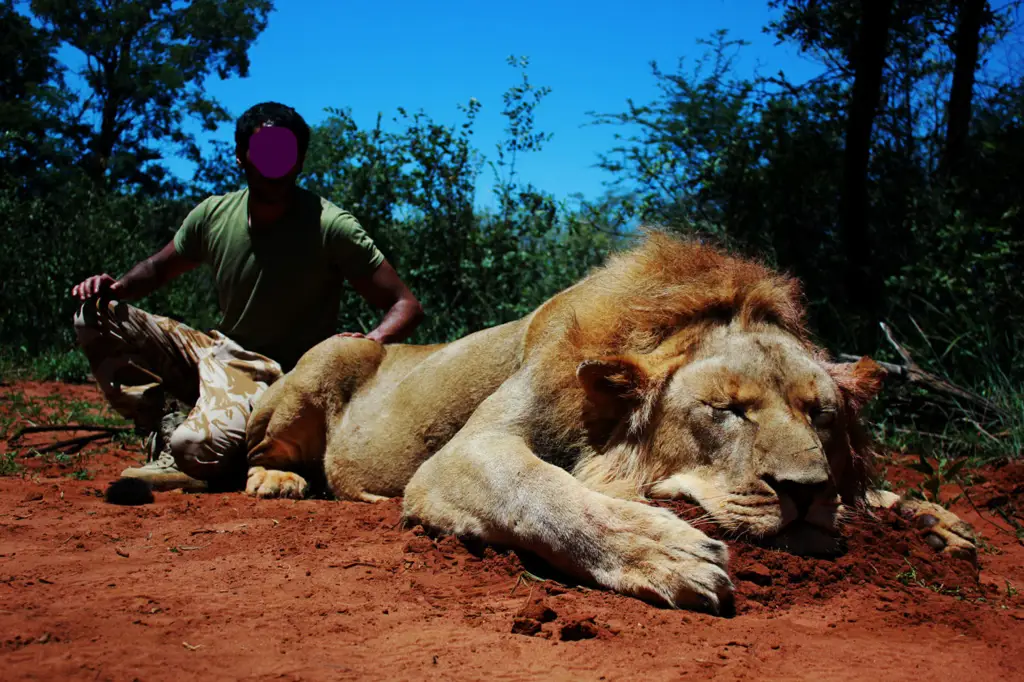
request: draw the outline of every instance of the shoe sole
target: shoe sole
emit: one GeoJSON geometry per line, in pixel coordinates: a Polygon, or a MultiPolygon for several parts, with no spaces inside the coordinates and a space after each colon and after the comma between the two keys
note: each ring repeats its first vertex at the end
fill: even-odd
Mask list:
{"type": "Polygon", "coordinates": [[[142,480],[150,484],[154,491],[165,491],[177,489],[182,489],[188,491],[205,491],[208,487],[206,482],[188,476],[180,472],[173,472],[163,473],[146,471],[139,469],[127,469],[121,473],[121,478],[130,478],[142,480]]]}

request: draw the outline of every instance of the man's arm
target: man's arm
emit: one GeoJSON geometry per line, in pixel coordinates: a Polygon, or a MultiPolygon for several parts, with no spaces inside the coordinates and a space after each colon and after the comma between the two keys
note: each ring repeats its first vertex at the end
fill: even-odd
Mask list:
{"type": "MultiPolygon", "coordinates": [[[[380,324],[365,337],[383,344],[401,342],[410,336],[423,319],[424,313],[421,305],[393,268],[385,259],[370,276],[349,279],[356,291],[369,303],[386,312],[380,324]]],[[[363,336],[356,333],[346,333],[350,336],[363,336]]]]}
{"type": "Polygon", "coordinates": [[[180,275],[197,267],[200,263],[185,258],[178,253],[172,240],[155,254],[137,264],[117,281],[108,274],[92,276],[72,288],[72,295],[83,301],[107,291],[112,298],[125,301],[137,300],[146,296],[180,275]]]}

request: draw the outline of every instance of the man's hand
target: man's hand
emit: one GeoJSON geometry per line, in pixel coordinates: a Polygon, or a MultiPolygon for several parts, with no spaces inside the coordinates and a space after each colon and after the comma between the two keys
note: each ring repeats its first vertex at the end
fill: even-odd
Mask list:
{"type": "Polygon", "coordinates": [[[109,292],[111,296],[116,297],[120,287],[120,283],[114,278],[107,274],[91,276],[72,288],[72,297],[77,297],[83,301],[98,295],[109,292]]]}
{"type": "Polygon", "coordinates": [[[361,278],[351,278],[350,282],[359,294],[367,301],[379,309],[385,311],[384,317],[378,326],[368,334],[364,335],[354,332],[346,332],[345,335],[367,338],[382,344],[400,342],[409,337],[423,318],[423,309],[416,298],[400,278],[392,266],[385,260],[372,275],[361,278]]]}
{"type": "Polygon", "coordinates": [[[112,297],[122,301],[129,301],[142,298],[181,274],[199,266],[198,262],[189,261],[178,254],[172,240],[155,254],[136,265],[118,281],[108,274],[96,275],[85,280],[71,289],[72,296],[84,301],[102,293],[107,293],[112,297]]]}
{"type": "Polygon", "coordinates": [[[335,335],[339,337],[364,338],[367,338],[367,335],[359,332],[342,332],[335,335]]]}

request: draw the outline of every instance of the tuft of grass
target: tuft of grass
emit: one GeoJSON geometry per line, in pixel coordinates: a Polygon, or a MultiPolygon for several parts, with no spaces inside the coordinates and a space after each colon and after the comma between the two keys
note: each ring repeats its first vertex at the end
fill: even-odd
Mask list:
{"type": "MultiPolygon", "coordinates": [[[[935,395],[913,385],[887,387],[878,406],[873,409],[868,419],[874,424],[876,438],[892,451],[917,454],[937,460],[940,467],[951,466],[955,462],[966,460],[968,470],[987,463],[1024,457],[1024,381],[1016,379],[992,362],[979,357],[974,376],[966,378],[951,377],[951,381],[987,399],[998,411],[984,411],[976,405],[935,395]]],[[[935,367],[941,363],[934,362],[929,370],[942,375],[935,367]]]]}
{"type": "MultiPolygon", "coordinates": [[[[28,399],[23,392],[12,390],[0,395],[4,413],[0,414],[0,439],[9,440],[20,428],[29,424],[63,425],[70,424],[85,424],[112,427],[130,426],[129,422],[103,404],[82,400],[71,400],[58,394],[28,399]]],[[[92,443],[80,451],[67,452],[55,451],[40,453],[32,446],[25,446],[0,455],[0,475],[5,476],[19,475],[25,468],[18,460],[18,456],[35,457],[47,465],[59,467],[66,476],[79,480],[91,480],[95,475],[85,466],[92,443]]],[[[130,430],[115,435],[112,441],[115,445],[122,447],[139,442],[140,437],[130,430]]],[[[65,432],[55,432],[55,439],[65,438],[65,432]]]]}
{"type": "Polygon", "coordinates": [[[94,474],[87,469],[83,468],[79,468],[71,472],[68,476],[73,479],[78,480],[91,480],[94,478],[94,474]]]}
{"type": "Polygon", "coordinates": [[[916,487],[907,492],[911,496],[940,505],[948,509],[963,496],[963,492],[951,499],[942,500],[940,496],[940,490],[943,485],[962,481],[961,471],[968,462],[967,458],[954,459],[932,463],[927,460],[923,455],[919,455],[919,461],[909,467],[923,473],[925,477],[916,487]]]}
{"type": "Polygon", "coordinates": [[[8,452],[0,454],[0,476],[15,476],[20,474],[24,468],[16,459],[17,452],[8,452]]]}
{"type": "Polygon", "coordinates": [[[7,381],[18,380],[57,381],[69,383],[88,383],[91,379],[91,371],[84,355],[79,349],[54,349],[35,354],[30,353],[24,348],[0,348],[0,379],[7,381]]]}
{"type": "Polygon", "coordinates": [[[904,561],[909,567],[895,576],[898,582],[908,587],[914,586],[924,588],[940,595],[953,597],[960,601],[971,601],[975,603],[984,603],[984,598],[979,598],[969,599],[964,595],[959,587],[946,587],[944,584],[936,582],[929,583],[920,577],[915,566],[904,557],[904,561]]]}

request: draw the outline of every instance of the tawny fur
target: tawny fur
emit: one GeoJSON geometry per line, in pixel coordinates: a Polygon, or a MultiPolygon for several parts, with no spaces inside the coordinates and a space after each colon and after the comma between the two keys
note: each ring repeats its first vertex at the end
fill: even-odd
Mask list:
{"type": "MultiPolygon", "coordinates": [[[[861,408],[880,389],[880,368],[867,358],[853,364],[834,363],[808,339],[799,283],[762,265],[695,242],[648,231],[639,247],[617,254],[581,282],[551,298],[526,318],[437,346],[379,345],[367,340],[333,337],[313,349],[260,399],[249,424],[250,489],[272,496],[276,480],[287,481],[289,491],[303,490],[300,480],[276,476],[273,471],[323,471],[329,491],[338,497],[368,501],[404,494],[406,516],[445,532],[475,535],[484,540],[529,549],[569,572],[624,592],[677,605],[717,606],[729,591],[724,547],[674,517],[633,501],[648,496],[692,498],[723,526],[763,538],[782,533],[791,504],[765,481],[790,480],[813,486],[815,524],[830,529],[839,521],[839,499],[848,507],[864,502],[873,454],[858,418],[861,408]],[[744,422],[732,421],[717,403],[745,405],[744,422]]],[[[784,546],[797,549],[810,541],[806,533],[784,546]]]]}

